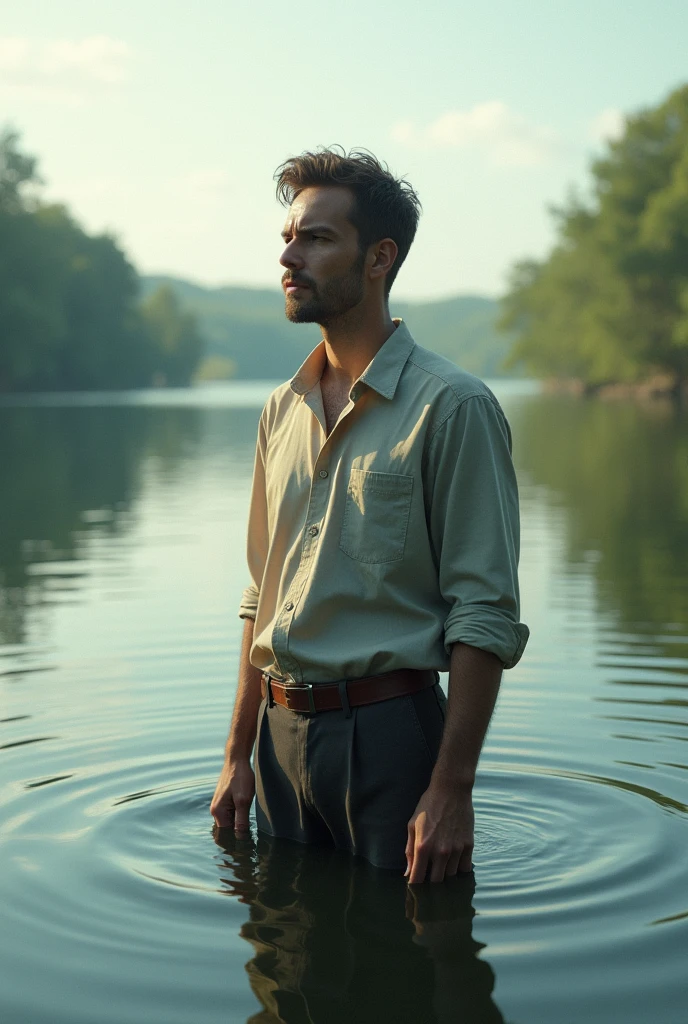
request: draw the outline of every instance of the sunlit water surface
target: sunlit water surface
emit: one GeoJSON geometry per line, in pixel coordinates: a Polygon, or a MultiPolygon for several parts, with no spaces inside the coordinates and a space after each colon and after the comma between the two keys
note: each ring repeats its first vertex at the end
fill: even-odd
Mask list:
{"type": "Polygon", "coordinates": [[[261,383],[140,394],[7,400],[0,409],[0,1009],[7,1024],[230,1024],[234,1022],[511,1022],[515,1024],[686,1024],[688,1007],[688,418],[663,405],[585,402],[542,395],[526,384],[494,384],[512,424],[522,500],[522,599],[532,637],[522,662],[507,674],[481,763],[476,795],[477,827],[474,877],[409,892],[402,879],[330,851],[285,843],[214,841],[208,808],[221,761],[235,683],[241,622],[235,613],[245,584],[244,535],[257,418],[271,385],[261,383]]]}

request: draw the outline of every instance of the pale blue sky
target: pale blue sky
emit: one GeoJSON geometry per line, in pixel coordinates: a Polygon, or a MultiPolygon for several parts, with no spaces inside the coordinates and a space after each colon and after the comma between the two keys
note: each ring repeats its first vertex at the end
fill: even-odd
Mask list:
{"type": "Polygon", "coordinates": [[[169,272],[207,283],[278,284],[282,213],[274,199],[273,168],[288,155],[331,141],[368,147],[413,182],[425,207],[418,235],[394,291],[402,297],[426,297],[469,292],[500,293],[513,260],[545,252],[553,237],[547,206],[563,199],[570,184],[586,184],[586,168],[605,134],[618,128],[621,114],[655,104],[688,79],[688,4],[683,0],[649,2],[590,0],[558,5],[544,0],[487,0],[483,3],[351,0],[347,5],[217,2],[105,0],[26,0],[3,12],[0,40],[0,118],[21,130],[25,148],[39,156],[50,196],[65,200],[88,229],[112,229],[142,272],[169,272]]]}

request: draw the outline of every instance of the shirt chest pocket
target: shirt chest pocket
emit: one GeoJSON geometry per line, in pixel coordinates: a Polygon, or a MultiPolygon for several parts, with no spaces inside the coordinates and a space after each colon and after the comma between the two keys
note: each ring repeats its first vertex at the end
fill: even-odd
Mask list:
{"type": "Polygon", "coordinates": [[[368,471],[352,468],[348,485],[340,541],[340,549],[350,557],[366,563],[382,563],[403,559],[409,521],[413,483],[413,477],[407,475],[368,471]]]}

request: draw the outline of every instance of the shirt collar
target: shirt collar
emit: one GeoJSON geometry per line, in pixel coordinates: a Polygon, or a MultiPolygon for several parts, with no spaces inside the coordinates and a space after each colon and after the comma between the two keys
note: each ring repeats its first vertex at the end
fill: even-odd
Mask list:
{"type": "MultiPolygon", "coordinates": [[[[379,350],[358,379],[387,399],[393,399],[401,374],[415,344],[410,332],[401,318],[394,318],[396,329],[379,350]]],[[[324,341],[321,341],[308,356],[290,382],[291,390],[298,395],[303,395],[311,391],[322,375],[326,358],[324,341]]]]}
{"type": "Polygon", "coordinates": [[[290,382],[291,390],[298,395],[303,395],[311,391],[322,375],[325,365],[326,358],[324,341],[321,341],[310,353],[290,382]]]}

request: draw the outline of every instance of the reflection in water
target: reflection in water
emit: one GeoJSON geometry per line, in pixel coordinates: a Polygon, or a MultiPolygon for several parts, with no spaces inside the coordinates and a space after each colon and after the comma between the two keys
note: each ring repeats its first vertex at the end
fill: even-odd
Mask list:
{"type": "Polygon", "coordinates": [[[2,461],[0,465],[0,590],[0,642],[17,644],[25,640],[25,618],[29,611],[57,592],[76,591],[83,575],[71,561],[80,557],[87,538],[96,534],[110,538],[120,536],[127,527],[129,510],[140,489],[140,468],[144,457],[156,454],[165,468],[173,467],[184,450],[198,442],[200,410],[154,410],[146,408],[104,407],[85,410],[77,407],[0,408],[0,435],[2,439],[2,461]],[[32,571],[37,563],[54,563],[55,573],[32,571]]]}
{"type": "Polygon", "coordinates": [[[463,876],[441,885],[407,886],[403,878],[326,847],[302,845],[259,835],[257,839],[236,840],[230,830],[215,830],[215,840],[227,854],[220,865],[223,891],[249,906],[249,918],[240,933],[255,951],[246,968],[253,991],[264,1009],[250,1018],[250,1024],[348,1024],[365,1021],[425,1024],[498,1024],[504,1020],[492,999],[495,975],[487,962],[476,956],[483,946],[472,938],[474,875],[463,876]]]}
{"type": "Polygon", "coordinates": [[[677,745],[686,741],[688,724],[688,414],[668,403],[590,402],[543,395],[536,401],[521,404],[512,419],[517,445],[516,461],[527,493],[534,488],[551,510],[562,508],[567,564],[553,603],[565,608],[570,624],[567,640],[592,641],[591,660],[604,676],[594,695],[598,716],[611,725],[615,766],[625,768],[631,786],[648,795],[659,789],[662,806],[686,813],[685,784],[677,775],[685,769],[685,758],[677,754],[677,745]],[[588,617],[592,595],[595,615],[577,631],[576,616],[588,617]],[[594,585],[590,596],[575,586],[589,578],[594,585]],[[650,782],[648,770],[660,776],[650,782]]]}
{"type": "MultiPolygon", "coordinates": [[[[538,400],[521,403],[511,416],[518,469],[528,482],[546,487],[551,500],[566,507],[568,554],[571,563],[589,565],[596,575],[599,607],[620,616],[632,631],[654,634],[659,626],[673,626],[679,635],[675,639],[686,643],[688,630],[688,417],[669,404],[655,403],[645,406],[629,402],[587,402],[559,396],[539,396],[538,400]]],[[[679,654],[670,638],[665,643],[668,653],[679,654]]]]}
{"type": "Polygon", "coordinates": [[[179,477],[215,431],[217,445],[245,448],[252,459],[255,438],[256,409],[205,410],[201,407],[163,408],[141,405],[81,407],[36,405],[16,408],[0,406],[0,495],[0,644],[19,644],[26,641],[26,619],[32,610],[70,594],[78,596],[88,572],[88,546],[94,539],[111,541],[124,536],[132,527],[148,469],[154,472],[158,486],[179,487],[179,477]]]}

